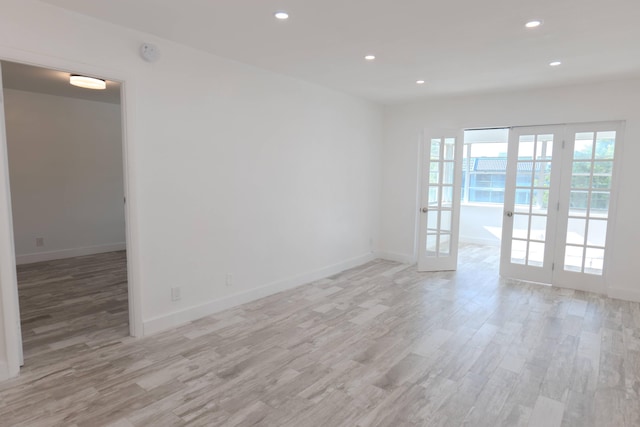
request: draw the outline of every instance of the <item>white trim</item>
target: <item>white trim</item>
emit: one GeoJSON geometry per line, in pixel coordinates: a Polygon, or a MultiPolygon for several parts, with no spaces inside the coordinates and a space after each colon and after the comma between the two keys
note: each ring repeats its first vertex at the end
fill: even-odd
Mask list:
{"type": "Polygon", "coordinates": [[[137,207],[136,183],[132,165],[135,164],[135,146],[131,143],[132,137],[135,133],[136,91],[135,79],[130,76],[121,79],[121,118],[123,165],[124,193],[125,201],[125,214],[127,261],[129,328],[130,335],[134,337],[143,337],[142,282],[140,271],[139,227],[137,221],[139,217],[137,207]]]}
{"type": "MultiPolygon", "coordinates": [[[[0,318],[0,323],[4,328],[4,343],[0,343],[0,348],[4,348],[5,354],[0,354],[0,360],[4,365],[4,370],[8,378],[18,375],[20,366],[23,362],[22,344],[17,283],[17,276],[15,262],[14,236],[9,177],[9,167],[4,108],[4,96],[2,87],[0,87],[0,236],[5,237],[0,239],[0,315],[4,317],[0,318]]],[[[0,79],[2,75],[0,66],[0,79]]]]}
{"type": "Polygon", "coordinates": [[[411,257],[417,263],[419,252],[421,236],[421,211],[423,184],[423,169],[426,165],[423,165],[423,152],[424,146],[423,142],[424,136],[424,130],[420,132],[417,140],[418,150],[418,155],[416,159],[416,168],[417,172],[416,181],[415,207],[414,212],[414,230],[413,253],[411,257]]]}
{"type": "Polygon", "coordinates": [[[401,263],[406,264],[415,264],[417,261],[416,257],[413,255],[390,252],[379,251],[375,253],[377,258],[401,263]]]}
{"type": "Polygon", "coordinates": [[[640,302],[640,290],[635,290],[616,288],[608,288],[607,295],[611,298],[623,300],[625,301],[640,302]]]}
{"type": "Polygon", "coordinates": [[[88,255],[124,250],[126,249],[126,243],[123,242],[105,245],[101,245],[53,251],[33,253],[32,254],[16,255],[16,264],[19,265],[38,262],[62,259],[88,255]]]}
{"type": "MultiPolygon", "coordinates": [[[[127,256],[129,315],[130,334],[135,337],[141,337],[143,333],[141,276],[139,264],[140,256],[139,250],[137,200],[135,177],[131,166],[135,164],[135,146],[132,142],[135,134],[136,88],[136,74],[131,71],[112,69],[108,66],[88,64],[54,56],[17,49],[6,46],[0,46],[0,59],[59,70],[72,70],[79,73],[101,77],[109,80],[121,82],[122,140],[124,182],[126,202],[125,207],[127,256]]],[[[10,214],[8,220],[1,220],[5,216],[0,215],[0,242],[0,269],[5,269],[0,274],[0,293],[2,297],[0,311],[4,316],[5,340],[9,375],[13,376],[19,373],[22,350],[20,335],[19,310],[17,291],[17,280],[15,276],[15,259],[12,227],[10,214]]],[[[10,204],[8,176],[8,166],[0,164],[0,210],[11,213],[10,204]],[[2,184],[4,174],[8,182],[2,184]]],[[[6,151],[6,142],[0,140],[0,144],[6,151]]]]}
{"type": "MultiPolygon", "coordinates": [[[[564,273],[568,273],[569,279],[566,279],[567,281],[560,282],[554,277],[551,285],[555,287],[575,290],[593,293],[601,295],[606,295],[606,290],[603,285],[603,284],[596,281],[590,281],[588,276],[585,279],[586,273],[576,273],[568,271],[564,273]],[[578,277],[572,281],[571,276],[578,277]]],[[[593,276],[600,278],[600,276],[593,276]]]]}
{"type": "Polygon", "coordinates": [[[372,252],[335,264],[290,278],[276,281],[265,285],[208,302],[144,321],[144,335],[146,336],[166,330],[209,315],[246,303],[309,283],[341,272],[345,270],[360,266],[377,258],[372,252]]]}

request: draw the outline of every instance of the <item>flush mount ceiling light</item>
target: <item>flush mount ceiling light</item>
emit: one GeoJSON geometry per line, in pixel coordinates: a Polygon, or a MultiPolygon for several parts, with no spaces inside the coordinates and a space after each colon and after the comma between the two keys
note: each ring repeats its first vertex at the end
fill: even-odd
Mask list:
{"type": "Polygon", "coordinates": [[[274,13],[274,17],[279,20],[285,20],[289,18],[289,14],[287,12],[283,11],[278,11],[274,13]]]}
{"type": "Polygon", "coordinates": [[[532,21],[528,21],[525,25],[526,28],[534,28],[538,27],[542,25],[542,21],[540,20],[530,20],[532,21]]]}
{"type": "Polygon", "coordinates": [[[549,65],[552,67],[556,67],[561,65],[563,63],[560,61],[554,61],[549,63],[549,65]]]}
{"type": "Polygon", "coordinates": [[[372,61],[376,59],[376,56],[374,55],[368,55],[364,56],[364,59],[368,61],[372,61]]]}
{"type": "Polygon", "coordinates": [[[425,83],[425,81],[423,80],[418,80],[417,79],[416,84],[421,85],[425,83]]]}
{"type": "Polygon", "coordinates": [[[106,89],[106,84],[105,80],[100,79],[86,76],[72,74],[70,77],[70,84],[79,87],[88,89],[101,90],[106,89]]]}

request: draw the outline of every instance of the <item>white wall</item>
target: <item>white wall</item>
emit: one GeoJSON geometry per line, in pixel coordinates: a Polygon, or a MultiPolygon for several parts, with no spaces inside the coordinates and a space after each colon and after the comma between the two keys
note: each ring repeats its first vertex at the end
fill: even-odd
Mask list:
{"type": "Polygon", "coordinates": [[[460,228],[459,241],[468,243],[479,244],[494,246],[500,246],[503,214],[503,205],[485,204],[466,204],[461,206],[460,213],[460,228]]]}
{"type": "Polygon", "coordinates": [[[637,160],[640,156],[640,97],[640,79],[632,79],[597,84],[434,99],[387,107],[385,113],[385,137],[382,154],[384,160],[383,167],[381,250],[398,258],[413,258],[417,204],[417,162],[420,132],[426,128],[452,128],[456,129],[507,126],[618,120],[626,120],[626,130],[619,181],[618,214],[612,231],[615,239],[610,254],[612,262],[608,277],[609,295],[640,301],[640,283],[637,279],[637,243],[640,239],[640,223],[637,219],[640,206],[640,194],[637,190],[637,160]]]}
{"type": "Polygon", "coordinates": [[[122,156],[120,105],[5,89],[5,110],[16,255],[19,263],[30,262],[74,256],[125,247],[125,228],[123,199],[124,195],[122,156]],[[36,247],[35,237],[44,237],[44,247],[36,247]]]}
{"type": "Polygon", "coordinates": [[[372,244],[377,245],[380,181],[381,109],[371,103],[314,85],[220,58],[164,40],[71,13],[31,0],[6,0],[0,18],[0,56],[11,61],[29,56],[42,65],[73,64],[77,71],[124,78],[128,161],[130,165],[128,209],[133,212],[132,239],[138,269],[133,273],[140,284],[140,296],[145,332],[166,328],[193,317],[343,269],[372,258],[372,244]],[[159,62],[150,65],[138,57],[141,42],[157,43],[163,54],[159,62]],[[182,287],[182,301],[172,302],[169,297],[173,286],[182,287]],[[226,273],[233,274],[233,286],[225,286],[226,273]]]}

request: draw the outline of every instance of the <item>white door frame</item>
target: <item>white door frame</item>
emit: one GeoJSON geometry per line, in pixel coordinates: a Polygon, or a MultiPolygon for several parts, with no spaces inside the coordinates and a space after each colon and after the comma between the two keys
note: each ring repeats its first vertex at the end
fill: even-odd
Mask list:
{"type": "MultiPolygon", "coordinates": [[[[0,46],[0,59],[53,69],[71,71],[100,77],[121,83],[122,142],[124,182],[127,260],[128,272],[129,327],[131,336],[140,337],[144,336],[142,317],[142,294],[139,263],[140,255],[139,251],[137,197],[135,181],[135,153],[133,139],[134,131],[135,93],[135,77],[130,73],[68,60],[0,46]]],[[[6,135],[1,135],[0,141],[0,310],[3,316],[4,333],[7,358],[5,373],[0,365],[0,380],[18,375],[21,363],[22,343],[20,332],[18,295],[12,219],[6,135]]]]}

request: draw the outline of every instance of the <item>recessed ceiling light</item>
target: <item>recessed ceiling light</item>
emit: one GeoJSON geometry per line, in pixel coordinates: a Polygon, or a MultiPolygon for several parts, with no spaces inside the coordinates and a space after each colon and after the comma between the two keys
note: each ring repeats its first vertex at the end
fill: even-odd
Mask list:
{"type": "Polygon", "coordinates": [[[289,14],[287,12],[283,11],[278,11],[274,13],[275,18],[281,20],[285,20],[289,18],[289,14]]]}
{"type": "Polygon", "coordinates": [[[541,24],[542,26],[542,21],[538,20],[530,20],[532,21],[528,21],[525,25],[526,28],[535,28],[540,26],[541,24]]]}
{"type": "Polygon", "coordinates": [[[366,60],[371,61],[376,59],[376,56],[374,55],[367,55],[363,58],[366,60]]]}
{"type": "Polygon", "coordinates": [[[555,67],[559,66],[563,63],[560,61],[554,61],[549,63],[550,66],[555,67]]]}
{"type": "Polygon", "coordinates": [[[106,84],[105,80],[100,79],[86,76],[76,75],[70,75],[70,84],[79,87],[88,89],[101,90],[106,89],[106,84]]]}
{"type": "Polygon", "coordinates": [[[425,81],[423,80],[418,80],[417,79],[416,84],[421,85],[425,83],[425,81]]]}

